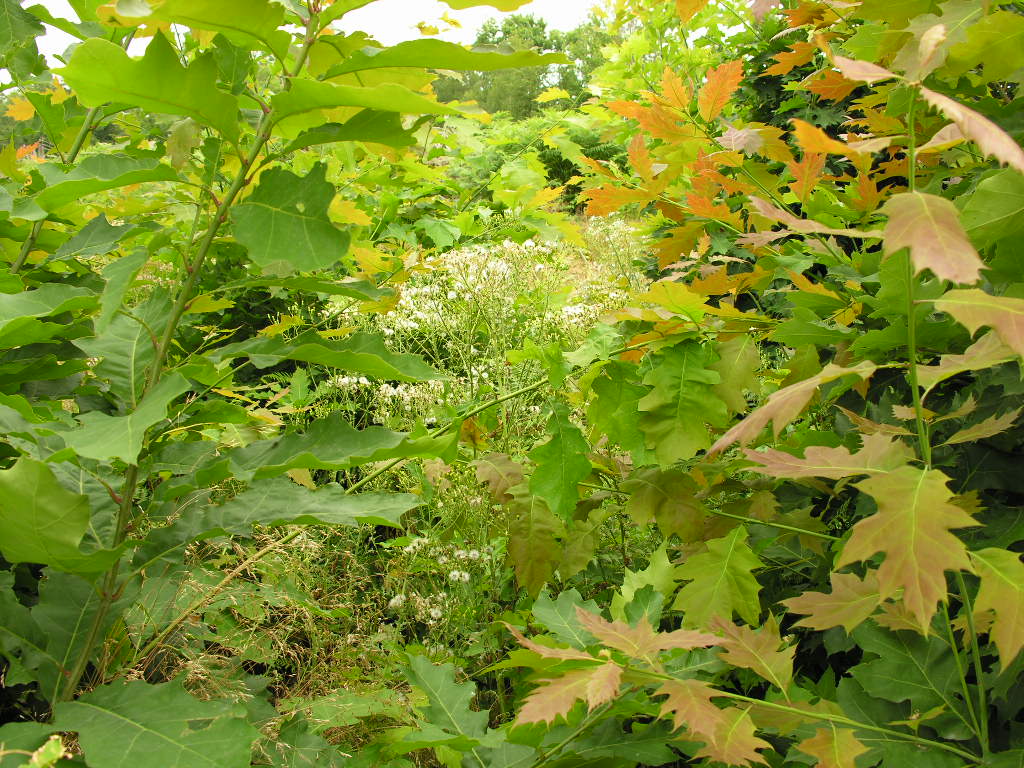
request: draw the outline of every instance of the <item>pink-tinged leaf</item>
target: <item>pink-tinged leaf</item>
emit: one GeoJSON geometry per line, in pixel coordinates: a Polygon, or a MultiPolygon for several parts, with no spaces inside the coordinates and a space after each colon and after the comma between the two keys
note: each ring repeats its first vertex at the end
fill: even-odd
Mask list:
{"type": "Polygon", "coordinates": [[[889,218],[884,231],[884,249],[888,256],[906,247],[910,249],[910,256],[917,273],[929,268],[939,278],[958,283],[977,283],[984,265],[968,238],[959,221],[959,214],[953,203],[939,196],[918,192],[908,192],[893,195],[881,209],[889,218]]]}
{"type": "Polygon", "coordinates": [[[536,653],[542,657],[563,660],[578,660],[596,662],[600,661],[591,655],[573,648],[560,648],[541,645],[526,637],[514,627],[506,623],[505,625],[510,632],[522,646],[536,653]]]}
{"type": "Polygon", "coordinates": [[[949,477],[941,472],[907,465],[856,483],[857,488],[874,498],[879,511],[855,524],[835,566],[839,568],[859,560],[868,560],[881,551],[886,556],[878,571],[879,591],[882,599],[888,599],[902,590],[902,601],[922,629],[927,629],[939,603],[947,597],[945,570],[972,570],[965,544],[950,530],[977,525],[970,515],[952,502],[953,494],[948,488],[949,477]]]}
{"type": "Polygon", "coordinates": [[[826,727],[819,728],[814,736],[804,740],[796,745],[797,749],[817,759],[817,768],[856,768],[855,758],[869,751],[856,737],[853,730],[841,728],[837,728],[834,724],[829,723],[826,727]]]}
{"type": "Polygon", "coordinates": [[[718,618],[712,621],[710,628],[723,636],[719,643],[724,650],[719,657],[730,665],[750,669],[785,693],[793,679],[793,659],[796,649],[795,645],[785,646],[780,636],[778,624],[774,616],[770,615],[763,625],[757,629],[732,623],[718,618]]]}
{"type": "Polygon", "coordinates": [[[863,238],[881,238],[883,233],[877,230],[868,231],[832,228],[812,220],[799,218],[763,199],[752,195],[750,199],[752,205],[757,212],[764,217],[781,223],[793,231],[803,233],[826,234],[841,236],[863,238]]]}
{"type": "Polygon", "coordinates": [[[950,291],[934,301],[936,309],[949,314],[973,333],[980,327],[985,326],[993,328],[1000,338],[1016,355],[1024,357],[1024,299],[1009,297],[993,296],[978,289],[959,289],[950,291]]]}
{"type": "Polygon", "coordinates": [[[904,443],[879,432],[864,436],[861,449],[852,455],[846,447],[813,446],[806,448],[804,459],[776,449],[758,450],[745,450],[746,457],[758,465],[752,469],[760,473],[774,477],[796,478],[819,477],[838,479],[855,475],[884,473],[903,465],[913,458],[913,451],[904,443]]]}
{"type": "Polygon", "coordinates": [[[847,375],[855,375],[866,381],[877,369],[876,365],[868,361],[864,361],[850,368],[844,368],[830,363],[817,374],[804,380],[783,388],[770,395],[764,404],[726,432],[709,450],[710,454],[718,453],[734,443],[739,442],[744,445],[757,437],[770,421],[776,436],[803,411],[822,384],[833,381],[847,375]]]}
{"type": "Polygon", "coordinates": [[[688,733],[703,741],[712,741],[717,733],[725,724],[724,710],[718,708],[711,702],[717,691],[706,683],[695,679],[675,679],[666,682],[655,692],[655,696],[664,695],[668,698],[662,703],[660,717],[671,714],[675,729],[686,729],[688,733]]]}
{"type": "Polygon", "coordinates": [[[995,331],[984,334],[961,354],[941,355],[938,364],[929,366],[918,366],[918,378],[920,386],[929,391],[942,381],[966,371],[981,370],[1014,360],[1020,354],[1009,347],[995,331]]]}
{"type": "Polygon", "coordinates": [[[848,79],[872,84],[884,80],[896,78],[897,75],[873,63],[836,56],[832,59],[835,67],[848,79]]]}
{"type": "Polygon", "coordinates": [[[771,10],[782,5],[781,0],[752,0],[750,6],[752,15],[757,22],[761,23],[771,10]]]}
{"type": "Polygon", "coordinates": [[[1017,553],[994,548],[987,548],[971,553],[971,559],[982,582],[974,606],[976,614],[993,611],[995,618],[988,635],[998,650],[1002,669],[1006,669],[1024,646],[1024,567],[1017,553]]]}
{"type": "Polygon", "coordinates": [[[918,153],[933,153],[945,150],[964,142],[966,138],[963,134],[958,125],[951,123],[942,128],[934,134],[930,140],[923,144],[918,149],[918,153]]]}
{"type": "Polygon", "coordinates": [[[848,633],[872,615],[881,601],[877,577],[874,571],[868,571],[863,580],[853,574],[831,573],[832,593],[808,592],[782,601],[791,613],[805,615],[793,626],[802,626],[821,631],[841,625],[848,633]]]}
{"type": "Polygon", "coordinates": [[[1024,150],[1001,128],[983,115],[948,97],[921,86],[920,91],[925,100],[957,125],[965,136],[977,144],[985,156],[994,157],[1000,164],[1004,164],[1024,173],[1024,150]]]}
{"type": "Polygon", "coordinates": [[[699,758],[704,757],[716,762],[723,763],[729,766],[754,765],[755,763],[768,764],[758,750],[771,749],[771,744],[755,736],[755,726],[747,710],[735,707],[723,710],[724,722],[716,732],[714,741],[706,743],[693,757],[699,758]]]}
{"type": "Polygon", "coordinates": [[[739,86],[743,73],[742,60],[735,60],[722,64],[709,72],[705,83],[698,94],[698,110],[701,117],[707,121],[711,121],[719,115],[739,86]]]}
{"type": "Polygon", "coordinates": [[[721,145],[727,149],[743,152],[748,155],[753,155],[763,146],[764,140],[760,131],[756,129],[748,128],[740,129],[730,126],[718,140],[721,145]]]}
{"type": "Polygon", "coordinates": [[[679,630],[669,633],[657,633],[644,616],[635,627],[620,621],[609,621],[578,606],[576,615],[582,626],[607,647],[618,650],[633,658],[641,659],[651,657],[660,651],[677,648],[692,649],[712,646],[719,643],[719,638],[711,634],[690,630],[679,630]]]}
{"type": "Polygon", "coordinates": [[[612,699],[618,694],[623,669],[613,662],[608,662],[599,666],[572,670],[558,678],[545,680],[527,696],[516,719],[517,724],[545,722],[551,724],[559,717],[565,717],[577,701],[585,700],[590,711],[612,699]]]}
{"type": "Polygon", "coordinates": [[[972,442],[994,436],[1003,432],[1013,426],[1023,409],[1018,409],[999,415],[994,415],[974,425],[965,428],[958,431],[945,441],[944,445],[951,445],[972,442]]]}

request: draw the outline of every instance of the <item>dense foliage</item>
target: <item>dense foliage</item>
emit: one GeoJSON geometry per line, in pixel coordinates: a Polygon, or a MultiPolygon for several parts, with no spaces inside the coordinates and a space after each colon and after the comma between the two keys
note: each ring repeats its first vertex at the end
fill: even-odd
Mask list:
{"type": "Polygon", "coordinates": [[[10,142],[0,155],[0,248],[9,267],[0,281],[0,646],[3,666],[0,766],[606,766],[1023,766],[1024,583],[1021,462],[1024,164],[1019,90],[1024,77],[1024,7],[971,0],[865,0],[858,4],[625,0],[615,3],[587,102],[513,124],[433,97],[438,72],[547,72],[566,58],[532,50],[473,50],[427,38],[385,48],[329,25],[367,0],[71,1],[77,20],[1,0],[0,51],[9,74],[10,142]],[[52,72],[35,48],[45,22],[82,40],[52,72]],[[570,216],[574,191],[590,220],[570,216]]]}

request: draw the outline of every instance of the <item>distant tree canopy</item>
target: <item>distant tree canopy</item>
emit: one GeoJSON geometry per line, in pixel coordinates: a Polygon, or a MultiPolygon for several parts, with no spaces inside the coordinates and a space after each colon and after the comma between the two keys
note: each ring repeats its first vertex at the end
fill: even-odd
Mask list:
{"type": "Polygon", "coordinates": [[[574,101],[585,95],[589,74],[602,62],[601,47],[613,41],[613,37],[595,17],[571,31],[548,30],[546,21],[529,14],[514,14],[500,21],[488,20],[479,30],[474,45],[505,47],[517,50],[534,49],[544,52],[562,52],[571,60],[569,64],[553,67],[538,67],[469,74],[459,77],[443,77],[434,84],[440,101],[475,100],[488,112],[508,112],[515,119],[529,117],[541,109],[535,100],[546,88],[557,87],[564,89],[574,101]]]}

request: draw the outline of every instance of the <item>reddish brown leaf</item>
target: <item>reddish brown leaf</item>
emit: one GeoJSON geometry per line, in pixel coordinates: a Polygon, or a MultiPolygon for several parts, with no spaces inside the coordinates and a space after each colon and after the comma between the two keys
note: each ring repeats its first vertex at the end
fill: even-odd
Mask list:
{"type": "Polygon", "coordinates": [[[878,474],[887,472],[905,464],[914,457],[913,451],[903,442],[893,440],[881,432],[864,436],[862,443],[862,448],[852,455],[846,447],[811,446],[806,449],[804,458],[800,458],[789,453],[775,449],[757,450],[745,450],[746,457],[757,464],[756,471],[773,477],[799,478],[810,477],[821,477],[836,479],[863,474],[878,474]]]}
{"type": "Polygon", "coordinates": [[[993,296],[978,289],[959,289],[950,291],[934,302],[937,309],[948,313],[973,333],[983,326],[992,327],[1006,345],[1018,355],[1024,357],[1024,299],[1011,297],[993,296]]]}
{"type": "Polygon", "coordinates": [[[710,454],[718,453],[737,441],[744,445],[759,435],[762,430],[771,421],[776,436],[794,419],[802,412],[822,384],[835,380],[847,375],[855,375],[865,381],[876,371],[876,366],[867,360],[847,369],[830,363],[817,374],[779,390],[768,397],[765,403],[725,433],[709,450],[710,454]]]}
{"type": "Polygon", "coordinates": [[[856,737],[853,730],[841,729],[830,723],[825,727],[819,729],[813,737],[804,740],[796,745],[799,750],[817,759],[817,768],[855,768],[855,758],[869,750],[856,737]]]}
{"type": "Polygon", "coordinates": [[[722,64],[709,72],[705,83],[698,94],[698,110],[701,117],[707,121],[711,121],[720,114],[729,100],[738,88],[743,74],[742,60],[735,60],[722,64]]]}
{"type": "Polygon", "coordinates": [[[874,498],[879,511],[855,524],[836,564],[837,569],[859,560],[867,560],[880,552],[886,556],[878,571],[879,591],[883,600],[892,597],[902,589],[902,601],[923,630],[927,628],[939,602],[947,596],[945,570],[972,570],[965,545],[951,530],[978,524],[968,513],[951,503],[953,495],[947,486],[949,479],[943,472],[905,465],[882,475],[873,476],[856,484],[859,489],[874,498]]]}
{"type": "Polygon", "coordinates": [[[793,659],[797,646],[783,646],[777,621],[770,615],[761,628],[756,629],[746,626],[742,626],[717,618],[711,622],[711,629],[722,634],[723,638],[719,642],[724,650],[719,657],[731,665],[750,669],[781,690],[785,694],[792,680],[793,672],[793,659]]]}
{"type": "Polygon", "coordinates": [[[816,80],[807,86],[807,90],[826,100],[839,101],[847,97],[860,85],[856,82],[848,79],[835,70],[827,70],[822,78],[816,80]]]}
{"type": "Polygon", "coordinates": [[[644,616],[635,627],[620,621],[610,622],[600,616],[577,607],[577,616],[582,626],[607,647],[619,650],[633,658],[641,659],[649,657],[661,651],[675,648],[688,649],[713,646],[719,643],[719,638],[714,635],[691,630],[679,630],[669,633],[657,633],[644,616]]]}
{"type": "Polygon", "coordinates": [[[1009,165],[1024,174],[1024,151],[1003,129],[981,114],[950,98],[924,87],[920,87],[921,94],[928,103],[940,111],[959,127],[964,136],[975,142],[986,156],[994,157],[999,163],[1009,165]]]}
{"type": "Polygon", "coordinates": [[[854,574],[831,573],[832,593],[806,592],[798,596],[781,601],[790,612],[806,616],[794,625],[804,626],[821,631],[840,625],[849,633],[873,613],[881,601],[877,578],[874,571],[868,571],[863,581],[854,574]]]}
{"type": "Polygon", "coordinates": [[[617,696],[623,669],[613,662],[608,662],[599,666],[593,666],[581,669],[571,670],[559,678],[545,680],[527,696],[516,719],[517,724],[544,722],[550,724],[560,716],[565,717],[578,700],[585,700],[590,711],[617,696]]]}
{"type": "Polygon", "coordinates": [[[958,283],[976,283],[984,266],[960,224],[958,211],[952,202],[936,195],[918,192],[908,192],[893,195],[881,209],[889,218],[884,231],[884,249],[888,256],[906,247],[910,249],[910,256],[917,272],[929,269],[939,278],[958,283]]]}
{"type": "Polygon", "coordinates": [[[781,76],[786,74],[796,67],[801,66],[811,61],[818,48],[813,44],[806,42],[795,42],[790,49],[779,52],[772,57],[777,63],[766,69],[762,76],[775,75],[781,76]]]}

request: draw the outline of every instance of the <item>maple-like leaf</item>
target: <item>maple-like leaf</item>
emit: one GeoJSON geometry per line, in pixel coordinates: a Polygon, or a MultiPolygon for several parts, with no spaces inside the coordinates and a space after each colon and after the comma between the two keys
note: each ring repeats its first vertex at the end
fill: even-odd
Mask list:
{"type": "Polygon", "coordinates": [[[545,722],[551,725],[559,716],[566,716],[578,700],[585,700],[590,711],[617,696],[623,669],[612,661],[600,665],[571,670],[558,678],[542,680],[540,685],[527,696],[516,718],[516,724],[545,722]]]}
{"type": "Polygon", "coordinates": [[[938,196],[919,192],[907,192],[893,195],[881,209],[889,218],[884,230],[884,247],[886,255],[890,255],[905,247],[910,248],[910,256],[917,273],[929,268],[939,278],[958,283],[977,283],[984,265],[960,224],[958,211],[951,201],[938,196]]]}
{"type": "Polygon", "coordinates": [[[718,642],[723,648],[720,658],[732,665],[752,670],[786,694],[793,677],[793,661],[796,645],[784,646],[779,631],[779,626],[774,616],[770,615],[763,625],[757,629],[735,624],[717,617],[712,622],[710,628],[723,636],[718,642]]]}
{"type": "Polygon", "coordinates": [[[708,0],[675,0],[677,14],[682,24],[686,24],[707,4],[708,0]]]}
{"type": "Polygon", "coordinates": [[[713,391],[726,405],[729,410],[734,413],[745,412],[748,408],[745,392],[758,390],[758,382],[756,372],[762,363],[757,343],[751,335],[745,334],[725,340],[720,338],[717,351],[720,359],[708,367],[720,374],[721,381],[713,387],[713,391]]]}
{"type": "Polygon", "coordinates": [[[644,189],[610,186],[600,186],[583,191],[582,195],[587,201],[587,214],[591,216],[605,216],[615,212],[628,205],[634,203],[646,204],[652,200],[655,195],[644,189]]]}
{"type": "Polygon", "coordinates": [[[697,758],[704,757],[730,766],[751,765],[755,763],[768,764],[758,750],[771,749],[771,744],[755,736],[755,725],[747,710],[734,707],[723,710],[723,722],[716,731],[714,741],[706,742],[703,747],[693,755],[697,758]]]}
{"type": "Polygon", "coordinates": [[[647,467],[638,470],[619,487],[630,494],[625,503],[625,511],[639,526],[656,522],[664,538],[676,535],[685,542],[701,540],[706,513],[703,502],[697,495],[699,488],[692,477],[677,467],[662,471],[656,467],[647,467]]]}
{"type": "Polygon", "coordinates": [[[809,153],[805,152],[801,159],[787,164],[787,168],[795,179],[789,184],[790,190],[802,203],[806,201],[820,181],[823,174],[827,158],[826,154],[820,153],[809,153]]]}
{"type": "Polygon", "coordinates": [[[1002,669],[1006,670],[1024,646],[1024,566],[1018,553],[995,548],[988,548],[971,552],[970,557],[981,580],[981,585],[973,608],[978,615],[991,610],[994,614],[994,621],[988,634],[998,650],[1002,669]]]}
{"type": "Polygon", "coordinates": [[[861,450],[851,454],[846,447],[811,446],[806,449],[804,459],[776,449],[756,450],[745,449],[746,457],[757,464],[756,471],[774,477],[798,478],[809,477],[824,477],[834,480],[855,475],[884,473],[903,465],[913,458],[913,451],[902,441],[895,440],[880,431],[863,437],[861,450]]]}
{"type": "Polygon", "coordinates": [[[810,62],[818,49],[813,43],[799,41],[792,44],[789,49],[777,53],[772,57],[777,63],[767,68],[760,76],[776,75],[780,76],[789,73],[792,69],[810,62]]]}
{"type": "Polygon", "coordinates": [[[939,602],[947,597],[945,570],[972,570],[965,544],[949,530],[978,524],[969,514],[951,502],[953,495],[947,486],[949,478],[942,472],[905,465],[882,475],[873,476],[856,484],[858,488],[875,499],[879,511],[855,524],[836,564],[837,569],[858,560],[866,560],[880,552],[886,556],[878,571],[879,591],[884,600],[903,589],[902,601],[914,616],[921,628],[927,628],[939,602]]]}
{"type": "Polygon", "coordinates": [[[847,78],[836,70],[827,70],[822,78],[816,80],[807,86],[807,90],[826,100],[839,101],[850,95],[856,88],[860,87],[858,83],[847,78]]]}
{"type": "Polygon", "coordinates": [[[957,431],[945,441],[944,445],[950,445],[981,440],[1001,433],[1013,426],[1023,409],[1018,409],[999,415],[994,415],[978,423],[957,431]]]}
{"type": "Polygon", "coordinates": [[[875,230],[863,230],[841,229],[829,227],[813,220],[800,218],[756,196],[750,196],[750,200],[753,207],[759,214],[774,221],[778,221],[794,231],[804,233],[818,233],[849,237],[870,238],[877,238],[882,236],[882,232],[875,230]]]}
{"type": "Polygon", "coordinates": [[[495,501],[502,503],[512,501],[513,497],[508,490],[523,482],[524,474],[522,465],[510,458],[507,454],[499,453],[488,453],[469,464],[474,467],[477,481],[487,485],[495,501]]]}
{"type": "Polygon", "coordinates": [[[515,571],[517,582],[535,597],[545,582],[549,580],[556,564],[561,559],[562,549],[556,537],[564,534],[564,525],[550,510],[543,500],[529,493],[524,484],[508,490],[514,500],[509,503],[510,521],[508,529],[507,557],[515,571]]]}
{"type": "Polygon", "coordinates": [[[946,312],[973,333],[984,325],[993,328],[1005,344],[1019,356],[1024,357],[1024,299],[990,295],[979,289],[953,289],[934,301],[935,306],[938,310],[946,312]]]}
{"type": "Polygon", "coordinates": [[[895,74],[873,63],[839,56],[833,56],[833,63],[836,67],[846,78],[871,84],[884,80],[896,78],[895,74]]]}
{"type": "Polygon", "coordinates": [[[526,637],[518,629],[505,622],[506,627],[519,643],[524,647],[536,653],[542,657],[563,660],[576,660],[596,662],[600,661],[587,653],[574,648],[564,648],[541,645],[526,637]]]}
{"type": "Polygon", "coordinates": [[[678,729],[685,729],[691,734],[704,741],[712,741],[726,722],[724,712],[711,702],[717,691],[706,683],[695,679],[675,679],[665,682],[653,695],[663,695],[668,698],[662,703],[660,717],[672,714],[674,727],[678,729]]]}
{"type": "Polygon", "coordinates": [[[1004,164],[1024,173],[1024,150],[1001,128],[993,122],[979,113],[952,99],[922,86],[920,92],[925,100],[951,120],[959,127],[963,135],[977,144],[985,156],[994,157],[999,163],[1004,164]]]}
{"type": "Polygon", "coordinates": [[[817,374],[783,388],[770,395],[762,406],[754,411],[719,438],[709,450],[710,454],[718,453],[737,441],[744,445],[757,437],[770,421],[776,436],[803,411],[822,384],[850,375],[855,375],[866,381],[878,367],[869,361],[864,361],[847,369],[831,363],[826,366],[817,374]]]}
{"type": "Polygon", "coordinates": [[[848,633],[874,613],[881,600],[877,578],[875,571],[868,571],[863,580],[854,574],[831,573],[832,593],[809,592],[781,601],[792,613],[804,615],[794,626],[804,626],[821,631],[840,625],[848,633]]]}
{"type": "Polygon", "coordinates": [[[635,627],[620,621],[611,621],[577,606],[577,616],[581,625],[593,635],[605,646],[621,651],[632,658],[641,659],[650,657],[662,650],[703,648],[719,644],[720,640],[717,636],[697,631],[682,629],[667,633],[659,633],[653,629],[646,616],[642,617],[635,627]]]}
{"type": "Polygon", "coordinates": [[[982,336],[961,354],[941,355],[937,365],[918,367],[918,378],[920,386],[926,390],[926,394],[940,382],[965,371],[980,370],[1014,360],[1018,355],[1008,346],[996,332],[989,332],[982,336]]]}
{"type": "Polygon", "coordinates": [[[673,605],[673,610],[684,610],[683,626],[688,627],[707,627],[712,617],[719,616],[731,618],[734,612],[750,624],[756,624],[760,611],[759,593],[761,588],[752,572],[764,566],[747,544],[745,526],[735,527],[727,536],[707,541],[707,552],[692,555],[677,570],[677,577],[691,582],[680,590],[673,605]]]}
{"type": "Polygon", "coordinates": [[[698,111],[703,120],[710,121],[719,115],[739,86],[743,75],[743,69],[742,60],[737,59],[722,64],[708,72],[707,79],[698,95],[698,111]]]}
{"type": "Polygon", "coordinates": [[[801,751],[817,759],[817,768],[855,768],[855,759],[869,750],[857,739],[853,730],[838,727],[830,723],[825,727],[819,728],[815,735],[800,742],[795,746],[801,751]]]}

